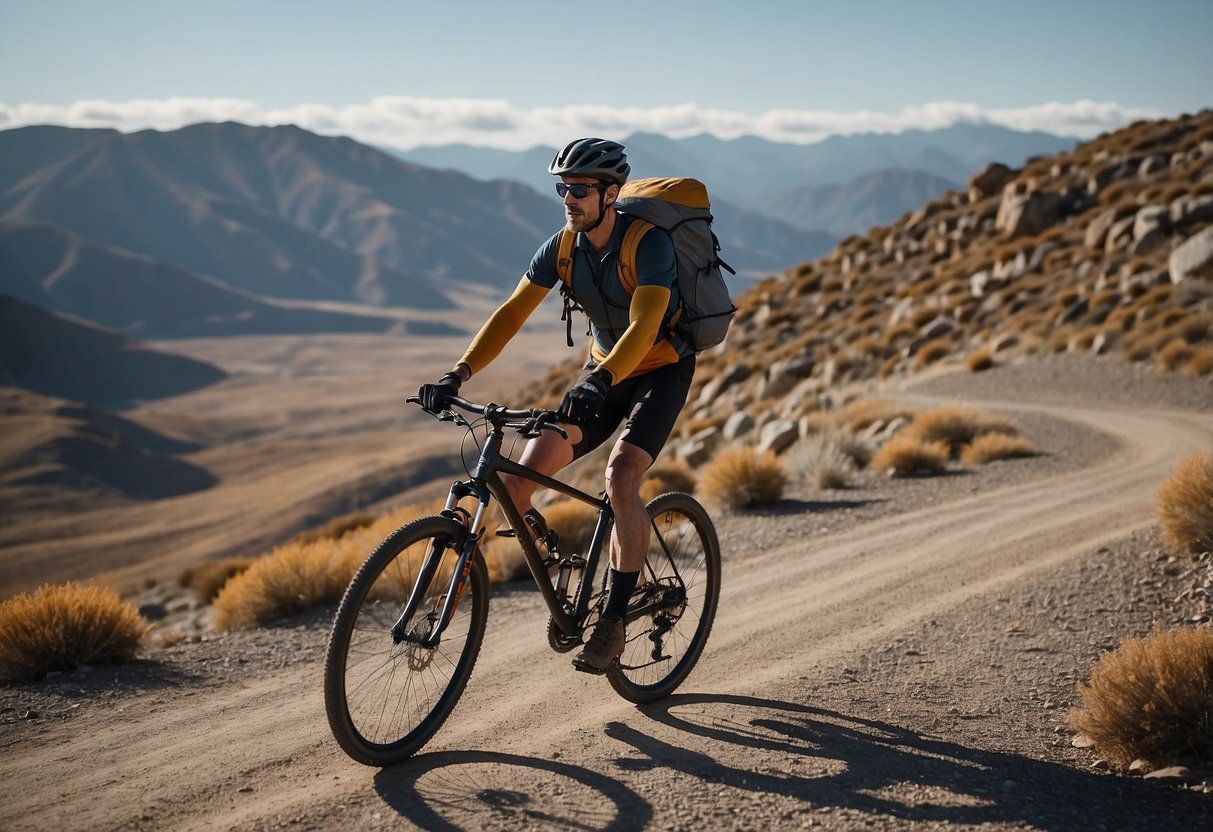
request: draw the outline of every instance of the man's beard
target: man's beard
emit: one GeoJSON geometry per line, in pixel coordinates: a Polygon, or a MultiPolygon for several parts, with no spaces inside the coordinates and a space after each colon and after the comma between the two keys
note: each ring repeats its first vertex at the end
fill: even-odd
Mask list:
{"type": "Polygon", "coordinates": [[[597,218],[582,210],[576,214],[566,211],[566,225],[569,230],[575,232],[583,232],[593,226],[597,218]]]}

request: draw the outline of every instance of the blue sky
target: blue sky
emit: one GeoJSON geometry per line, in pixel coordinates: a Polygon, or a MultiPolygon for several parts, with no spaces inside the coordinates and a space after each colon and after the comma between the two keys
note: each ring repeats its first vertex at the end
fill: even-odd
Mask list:
{"type": "Polygon", "coordinates": [[[557,142],[573,132],[621,134],[644,128],[679,136],[706,130],[726,137],[748,132],[788,141],[812,141],[830,133],[943,126],[960,118],[985,118],[1012,126],[1088,136],[1136,118],[1172,115],[1213,105],[1213,0],[999,2],[747,1],[557,3],[351,0],[345,3],[114,0],[108,3],[0,0],[0,128],[43,122],[136,129],[228,118],[257,123],[295,122],[311,129],[404,147],[453,141],[514,147],[557,142]]]}

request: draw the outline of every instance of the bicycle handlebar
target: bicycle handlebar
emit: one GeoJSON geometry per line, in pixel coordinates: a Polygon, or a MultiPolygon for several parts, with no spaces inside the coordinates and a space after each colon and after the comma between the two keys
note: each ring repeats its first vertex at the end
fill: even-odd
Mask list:
{"type": "MultiPolygon", "coordinates": [[[[492,403],[482,405],[453,394],[447,400],[447,408],[453,405],[463,410],[483,417],[496,427],[513,427],[529,437],[537,436],[543,429],[552,429],[567,439],[569,434],[555,422],[556,415],[554,411],[537,408],[527,409],[513,409],[492,403]]],[[[408,396],[406,402],[420,405],[425,409],[418,396],[408,396]]]]}

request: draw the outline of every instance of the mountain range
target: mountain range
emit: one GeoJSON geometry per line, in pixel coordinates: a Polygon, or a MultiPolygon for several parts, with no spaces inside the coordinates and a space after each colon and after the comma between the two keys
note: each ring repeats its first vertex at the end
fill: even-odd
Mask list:
{"type": "MultiPolygon", "coordinates": [[[[1018,131],[987,123],[963,123],[935,131],[911,130],[896,134],[863,134],[832,136],[813,144],[780,143],[752,136],[726,140],[704,134],[678,140],[651,133],[635,133],[624,139],[634,176],[693,176],[708,184],[718,221],[736,210],[749,211],[799,228],[828,233],[834,240],[891,221],[966,181],[971,172],[992,161],[1017,166],[1030,156],[1060,152],[1073,146],[1074,140],[1038,131],[1018,131]]],[[[543,192],[551,191],[551,176],[545,172],[556,148],[538,146],[520,152],[461,145],[441,145],[399,152],[400,157],[429,167],[456,170],[481,179],[513,178],[543,192]]],[[[825,251],[811,251],[804,256],[813,259],[825,251]]]]}

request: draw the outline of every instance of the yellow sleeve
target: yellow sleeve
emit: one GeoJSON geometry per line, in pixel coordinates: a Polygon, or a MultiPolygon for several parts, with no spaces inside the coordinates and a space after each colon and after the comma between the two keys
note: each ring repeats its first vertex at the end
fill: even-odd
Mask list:
{"type": "Polygon", "coordinates": [[[550,290],[537,285],[524,275],[512,294],[490,317],[479,331],[458,363],[466,363],[475,375],[497,357],[505,346],[519,330],[550,290]]]}
{"type": "Polygon", "coordinates": [[[610,372],[613,384],[628,377],[636,368],[653,347],[669,302],[670,289],[662,286],[638,286],[632,297],[629,310],[629,325],[608,355],[598,366],[610,372]]]}

